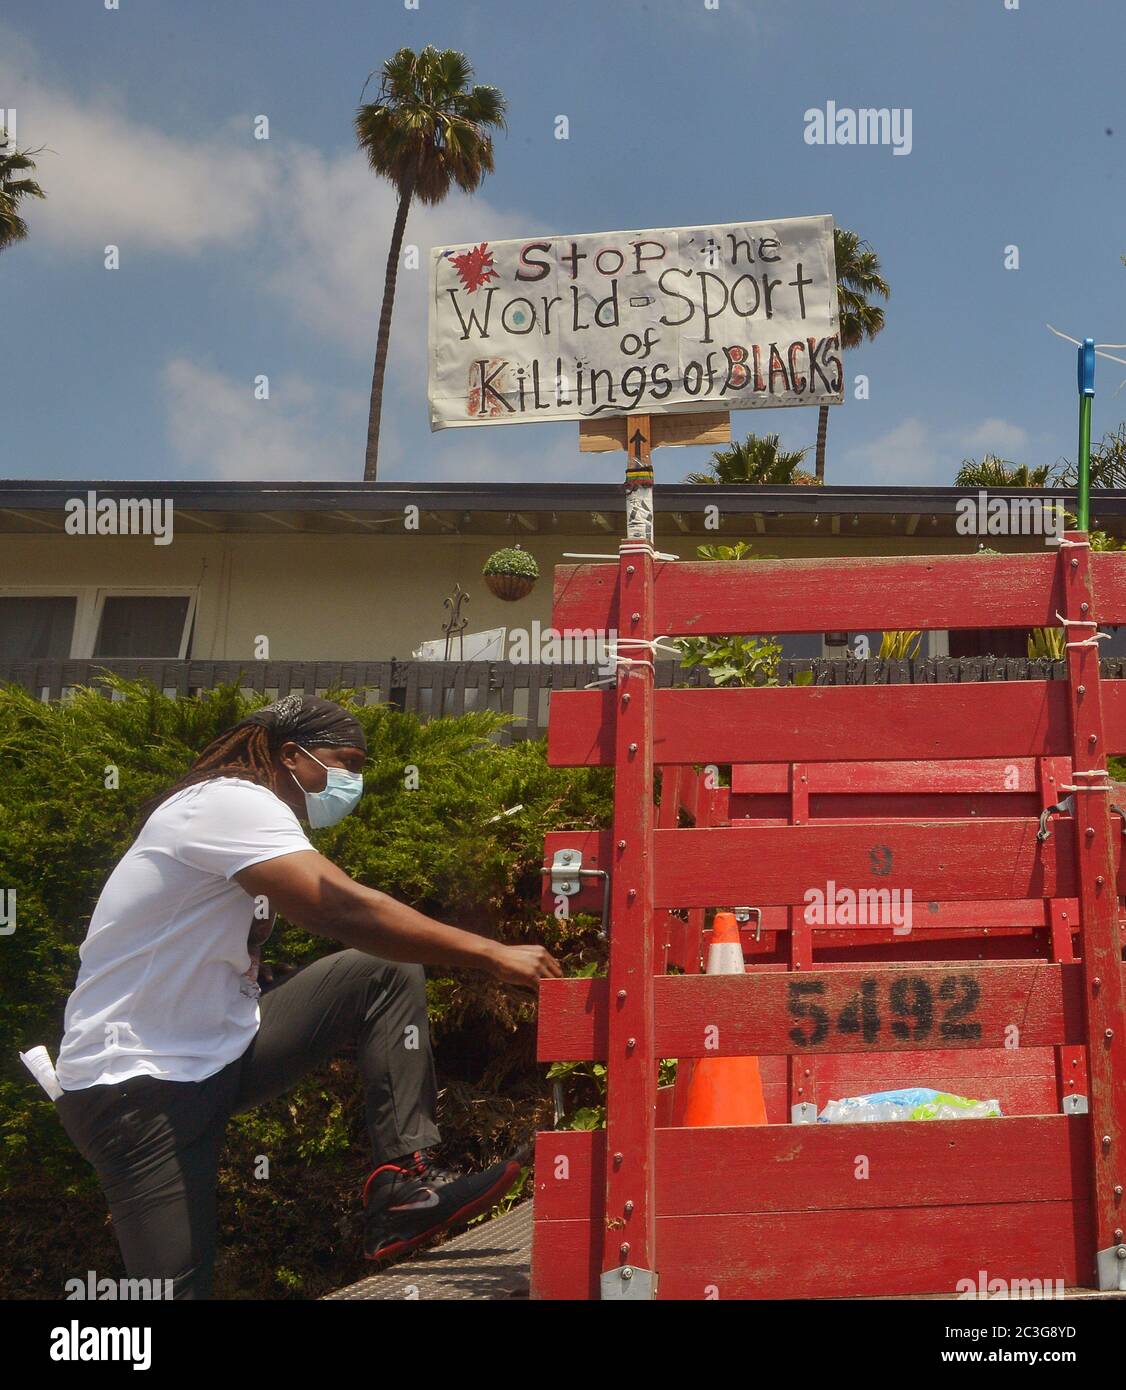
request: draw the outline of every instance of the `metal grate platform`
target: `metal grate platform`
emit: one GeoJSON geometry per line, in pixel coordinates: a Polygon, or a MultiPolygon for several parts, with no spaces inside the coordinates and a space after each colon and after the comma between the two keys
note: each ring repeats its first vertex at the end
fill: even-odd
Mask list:
{"type": "Polygon", "coordinates": [[[529,1294],[533,1202],[526,1200],[501,1217],[480,1224],[434,1248],[404,1260],[324,1297],[328,1300],[487,1300],[526,1299],[529,1294]]]}

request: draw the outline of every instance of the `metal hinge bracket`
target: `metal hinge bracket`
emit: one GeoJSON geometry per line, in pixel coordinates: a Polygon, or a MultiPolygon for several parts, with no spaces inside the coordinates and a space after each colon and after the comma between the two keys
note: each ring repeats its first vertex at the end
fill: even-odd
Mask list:
{"type": "Polygon", "coordinates": [[[652,1301],[656,1297],[658,1278],[657,1272],[630,1265],[625,1265],[603,1272],[600,1277],[600,1291],[602,1300],[652,1301]]]}

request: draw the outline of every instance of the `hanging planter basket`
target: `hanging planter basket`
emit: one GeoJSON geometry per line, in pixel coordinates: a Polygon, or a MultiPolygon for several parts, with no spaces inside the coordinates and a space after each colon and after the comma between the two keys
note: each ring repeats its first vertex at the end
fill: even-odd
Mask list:
{"type": "Polygon", "coordinates": [[[519,547],[499,549],[488,558],[482,572],[487,586],[496,597],[505,601],[516,601],[528,596],[539,576],[538,566],[533,556],[519,547]]]}

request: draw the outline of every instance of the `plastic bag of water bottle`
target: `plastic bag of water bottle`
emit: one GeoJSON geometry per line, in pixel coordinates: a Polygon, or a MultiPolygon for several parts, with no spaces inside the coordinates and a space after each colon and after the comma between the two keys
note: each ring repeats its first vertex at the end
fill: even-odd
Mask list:
{"type": "Polygon", "coordinates": [[[867,1123],[885,1121],[968,1119],[1000,1117],[1002,1113],[998,1100],[976,1100],[925,1087],[916,1087],[867,1094],[829,1101],[818,1117],[819,1123],[867,1123]]]}

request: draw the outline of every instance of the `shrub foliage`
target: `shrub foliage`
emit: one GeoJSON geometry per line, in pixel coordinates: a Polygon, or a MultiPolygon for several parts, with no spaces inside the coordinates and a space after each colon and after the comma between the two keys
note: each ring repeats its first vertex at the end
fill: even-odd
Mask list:
{"type": "MultiPolygon", "coordinates": [[[[42,704],[14,686],[0,689],[0,889],[16,891],[16,931],[0,938],[0,1230],[0,1297],[60,1297],[64,1279],[91,1269],[117,1273],[119,1263],[98,1185],[15,1053],[41,1042],[57,1053],[65,1003],[78,971],[78,952],[102,883],[131,841],[141,803],[179,776],[207,742],[258,703],[225,686],[190,699],[170,699],[148,684],[107,677],[108,692],[86,687],[62,704],[42,704]]],[[[540,869],[545,830],[605,825],[611,810],[608,772],[548,769],[542,742],[498,742],[506,717],[484,711],[425,723],[389,707],[357,707],[371,749],[363,800],[352,817],[312,836],[318,847],[353,876],[443,920],[502,940],[541,940],[574,973],[600,960],[600,940],[589,917],[559,923],[540,908],[540,869]]],[[[220,1297],[310,1297],[363,1275],[356,1210],[368,1163],[353,1061],[345,1057],[314,1073],[286,1097],[231,1122],[220,1184],[220,1252],[216,1290],[220,1297]],[[269,1158],[269,1178],[255,1177],[259,1155],[269,1158]]],[[[551,1120],[547,1086],[535,1059],[533,1003],[479,974],[431,971],[428,986],[441,1095],[442,1159],[455,1163],[484,1163],[551,1120]]],[[[266,957],[299,965],[340,947],[279,921],[266,957]]]]}

